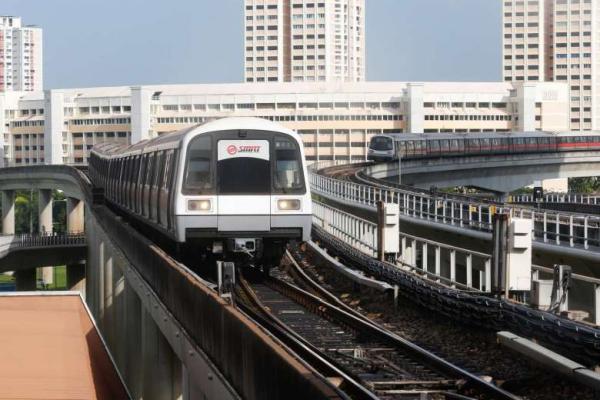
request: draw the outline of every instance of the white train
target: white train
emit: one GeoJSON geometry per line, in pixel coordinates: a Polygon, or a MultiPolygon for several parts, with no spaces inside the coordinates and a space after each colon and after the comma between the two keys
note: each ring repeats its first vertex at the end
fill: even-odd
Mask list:
{"type": "Polygon", "coordinates": [[[254,118],[225,118],[131,145],[101,144],[92,149],[89,165],[89,174],[94,185],[103,189],[107,201],[175,243],[184,244],[187,250],[226,259],[244,259],[262,260],[268,264],[277,262],[288,240],[307,241],[310,236],[312,214],[310,193],[302,141],[296,133],[270,121],[254,118]]]}

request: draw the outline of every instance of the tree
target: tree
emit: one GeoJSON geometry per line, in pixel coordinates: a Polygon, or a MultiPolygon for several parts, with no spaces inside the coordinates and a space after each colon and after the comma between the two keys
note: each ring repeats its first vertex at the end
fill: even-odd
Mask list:
{"type": "Polygon", "coordinates": [[[37,232],[38,223],[38,212],[37,208],[38,202],[38,192],[35,190],[31,191],[27,190],[16,191],[15,200],[15,232],[16,234],[37,232]]]}
{"type": "Polygon", "coordinates": [[[593,193],[600,192],[600,177],[584,177],[580,178],[569,178],[569,191],[576,193],[593,193]]]}

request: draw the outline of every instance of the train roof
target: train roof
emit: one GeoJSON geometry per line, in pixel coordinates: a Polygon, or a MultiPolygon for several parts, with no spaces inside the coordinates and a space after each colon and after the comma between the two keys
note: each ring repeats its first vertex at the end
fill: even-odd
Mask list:
{"type": "Polygon", "coordinates": [[[293,136],[299,143],[301,140],[297,133],[274,122],[265,119],[250,117],[232,117],[219,119],[196,125],[177,131],[164,134],[152,139],[142,141],[132,145],[123,145],[112,143],[105,143],[94,146],[92,151],[104,157],[125,156],[141,154],[152,151],[179,148],[189,137],[209,132],[232,130],[259,130],[274,131],[293,136]]]}
{"type": "Polygon", "coordinates": [[[565,132],[536,131],[532,132],[518,132],[485,132],[435,133],[400,133],[380,134],[373,137],[387,136],[392,138],[395,140],[425,140],[448,139],[461,139],[468,138],[477,139],[517,137],[521,138],[542,137],[589,136],[600,136],[600,131],[586,132],[575,132],[571,131],[565,132]]]}

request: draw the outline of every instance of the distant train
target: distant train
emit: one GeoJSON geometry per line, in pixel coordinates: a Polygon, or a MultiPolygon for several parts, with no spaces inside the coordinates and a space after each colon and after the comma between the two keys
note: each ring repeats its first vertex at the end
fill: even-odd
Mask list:
{"type": "Polygon", "coordinates": [[[269,263],[277,263],[289,240],[309,240],[312,220],[311,199],[302,141],[296,133],[272,122],[256,118],[226,118],[161,136],[129,146],[113,144],[101,144],[92,149],[89,166],[90,177],[94,185],[103,189],[107,201],[176,243],[184,243],[195,251],[209,254],[217,259],[235,260],[240,258],[269,263]]]}
{"type": "Polygon", "coordinates": [[[399,157],[403,159],[435,158],[440,157],[463,156],[472,156],[492,154],[507,154],[553,152],[600,150],[600,132],[590,133],[571,132],[567,133],[532,132],[492,133],[463,133],[407,134],[401,133],[395,134],[377,135],[371,138],[368,151],[368,160],[375,161],[397,161],[399,157]]]}

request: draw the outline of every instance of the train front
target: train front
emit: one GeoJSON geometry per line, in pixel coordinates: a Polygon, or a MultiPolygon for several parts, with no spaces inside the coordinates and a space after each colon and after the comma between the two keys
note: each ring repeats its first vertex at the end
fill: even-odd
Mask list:
{"type": "Polygon", "coordinates": [[[180,218],[185,235],[186,244],[215,258],[269,267],[278,264],[288,242],[292,240],[309,240],[312,220],[311,200],[302,145],[298,136],[290,131],[272,129],[279,126],[267,121],[252,121],[255,129],[249,129],[247,122],[242,125],[246,129],[236,129],[235,122],[231,129],[202,133],[189,141],[182,183],[182,196],[178,208],[191,218],[180,218]]]}
{"type": "Polygon", "coordinates": [[[372,137],[369,145],[367,157],[369,161],[381,162],[385,162],[394,161],[396,157],[394,142],[393,138],[389,136],[378,135],[372,137]]]}

